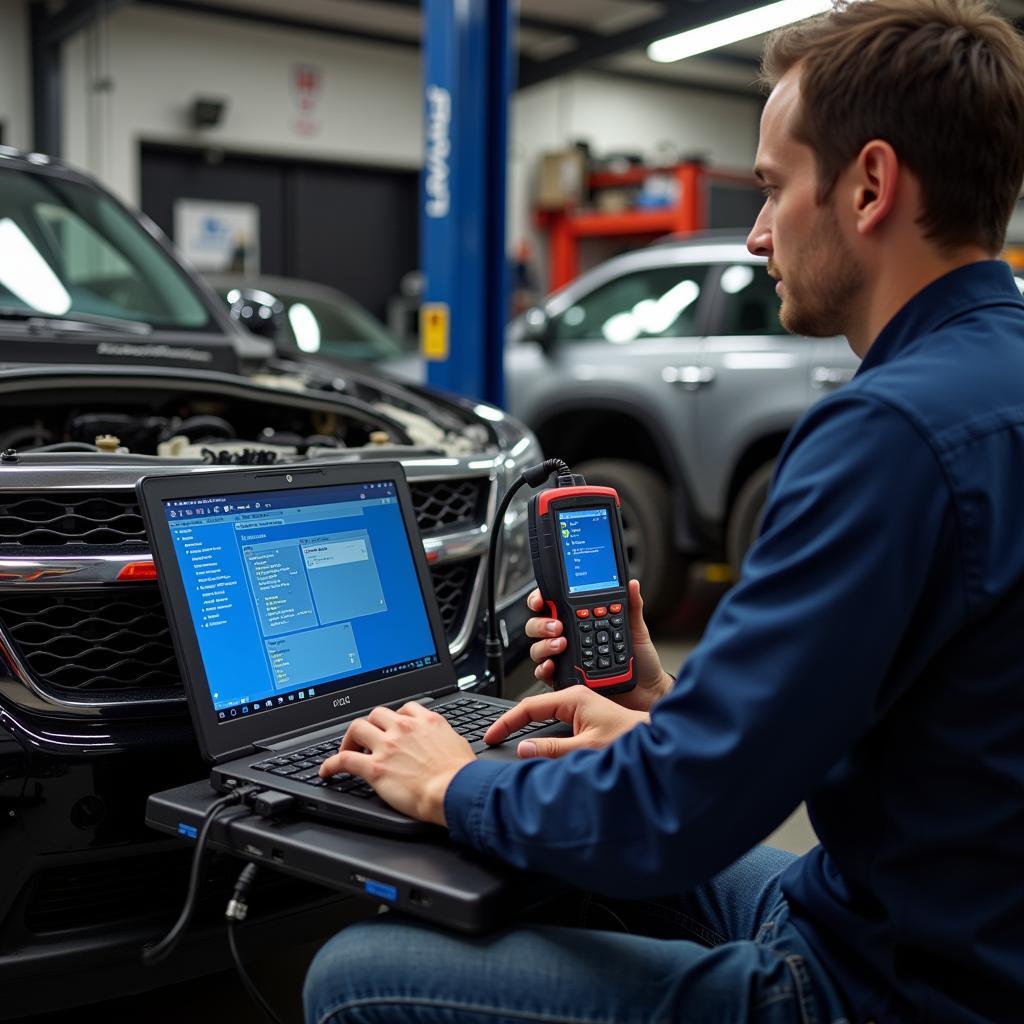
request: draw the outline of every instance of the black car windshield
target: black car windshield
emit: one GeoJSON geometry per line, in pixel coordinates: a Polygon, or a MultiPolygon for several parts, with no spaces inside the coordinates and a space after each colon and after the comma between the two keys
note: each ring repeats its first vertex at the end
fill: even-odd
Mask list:
{"type": "Polygon", "coordinates": [[[192,285],[149,234],[125,210],[98,189],[48,173],[0,166],[0,309],[8,319],[22,313],[75,321],[76,315],[97,326],[103,321],[134,321],[157,329],[194,330],[210,327],[210,314],[192,285]]]}
{"type": "MultiPolygon", "coordinates": [[[[321,294],[297,294],[276,286],[276,282],[258,283],[259,288],[265,290],[284,305],[284,314],[279,330],[279,341],[294,350],[373,362],[397,358],[414,351],[414,344],[405,345],[369,312],[340,291],[325,291],[321,294]]],[[[221,291],[230,306],[241,294],[236,288],[220,286],[221,291]]]]}

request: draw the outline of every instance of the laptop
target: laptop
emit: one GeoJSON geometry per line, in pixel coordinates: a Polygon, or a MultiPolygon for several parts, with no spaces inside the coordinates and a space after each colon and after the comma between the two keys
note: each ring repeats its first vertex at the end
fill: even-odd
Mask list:
{"type": "Polygon", "coordinates": [[[481,739],[486,726],[514,703],[459,690],[403,469],[397,461],[282,468],[242,468],[145,477],[136,485],[201,754],[213,765],[210,783],[220,792],[248,783],[294,796],[302,813],[318,818],[390,833],[417,833],[431,828],[389,807],[358,777],[342,774],[323,781],[319,764],[337,749],[348,723],[380,704],[396,708],[413,699],[444,715],[482,757],[515,760],[516,739],[533,733],[566,735],[561,723],[533,723],[498,747],[488,748],[481,739]]]}

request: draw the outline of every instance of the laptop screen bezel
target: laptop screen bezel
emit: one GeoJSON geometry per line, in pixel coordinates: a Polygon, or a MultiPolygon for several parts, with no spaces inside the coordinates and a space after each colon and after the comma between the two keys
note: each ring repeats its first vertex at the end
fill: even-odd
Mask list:
{"type": "Polygon", "coordinates": [[[455,674],[404,470],[399,462],[383,461],[363,464],[352,463],[268,469],[234,468],[142,477],[136,487],[151,546],[161,592],[195,730],[203,756],[212,763],[221,763],[291,734],[312,731],[378,706],[455,688],[455,674]],[[163,502],[172,500],[339,486],[379,481],[393,481],[438,659],[437,664],[284,705],[270,711],[218,722],[201,653],[163,502]],[[347,697],[348,702],[335,707],[335,702],[347,697]]]}

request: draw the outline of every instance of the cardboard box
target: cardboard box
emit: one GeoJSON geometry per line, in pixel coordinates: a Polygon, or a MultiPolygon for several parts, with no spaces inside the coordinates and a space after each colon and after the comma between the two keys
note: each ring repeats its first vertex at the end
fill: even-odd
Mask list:
{"type": "Polygon", "coordinates": [[[585,192],[586,159],[584,153],[578,149],[549,152],[541,155],[537,187],[536,204],[539,209],[556,210],[578,205],[582,202],[585,192]]]}

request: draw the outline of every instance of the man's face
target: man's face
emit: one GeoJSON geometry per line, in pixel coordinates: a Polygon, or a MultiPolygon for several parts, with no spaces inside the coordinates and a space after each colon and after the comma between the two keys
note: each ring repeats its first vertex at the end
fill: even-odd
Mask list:
{"type": "Polygon", "coordinates": [[[813,150],[793,137],[800,106],[799,67],[784,75],[768,98],[762,117],[755,172],[764,187],[766,200],[746,243],[753,254],[768,256],[768,273],[778,281],[776,289],[782,300],[780,321],[789,332],[815,337],[826,337],[846,333],[863,287],[863,274],[843,233],[836,211],[836,189],[824,204],[817,203],[817,173],[813,150]]]}

